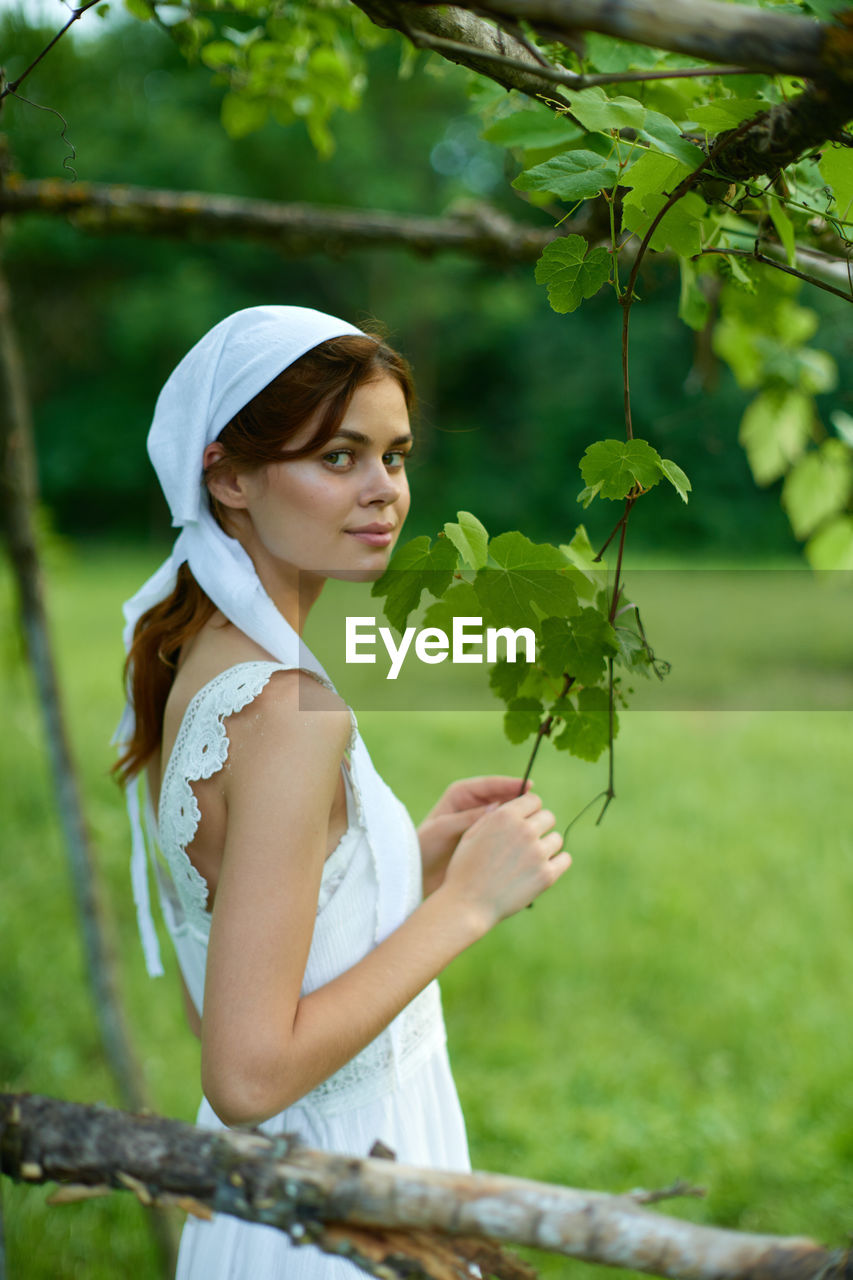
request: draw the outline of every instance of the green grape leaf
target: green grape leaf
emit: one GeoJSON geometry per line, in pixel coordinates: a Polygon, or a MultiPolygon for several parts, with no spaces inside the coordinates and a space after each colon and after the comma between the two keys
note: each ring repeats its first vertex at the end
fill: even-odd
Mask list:
{"type": "Polygon", "coordinates": [[[762,111],[769,110],[772,104],[761,99],[732,97],[718,99],[711,103],[691,108],[689,125],[697,125],[712,134],[732,128],[762,111]]]}
{"type": "Polygon", "coordinates": [[[603,189],[614,186],[619,168],[615,159],[607,160],[593,152],[585,150],[572,150],[557,155],[541,164],[524,171],[513,181],[512,186],[520,190],[535,190],[549,192],[561,199],[575,201],[597,196],[603,189]]]}
{"type": "Polygon", "coordinates": [[[787,512],[796,537],[802,539],[808,537],[830,516],[842,511],[847,503],[853,482],[853,458],[850,451],[840,440],[828,439],[818,449],[807,452],[796,464],[785,478],[781,501],[787,512]]]}
{"type": "Polygon", "coordinates": [[[149,21],[154,15],[151,5],[144,0],[124,0],[125,7],[131,15],[143,21],[149,21]]]}
{"type": "Polygon", "coordinates": [[[543,718],[544,710],[542,703],[537,698],[514,698],[509,704],[504,717],[504,732],[510,742],[521,743],[532,734],[536,733],[543,718]]]}
{"type": "MultiPolygon", "coordinates": [[[[696,192],[688,191],[665,213],[656,227],[650,241],[650,248],[661,253],[668,247],[680,256],[691,257],[699,253],[702,247],[702,225],[707,209],[706,204],[696,192]]],[[[642,239],[661,209],[666,205],[668,197],[661,193],[650,193],[643,198],[642,206],[635,203],[622,206],[622,225],[642,239]]]]}
{"type": "MultiPolygon", "coordinates": [[[[455,583],[427,608],[424,614],[423,623],[424,627],[438,627],[450,636],[454,617],[475,617],[481,615],[481,606],[471,583],[460,581],[455,583]]],[[[431,573],[427,587],[433,594],[438,594],[436,588],[441,585],[441,577],[437,581],[431,573]]]]}
{"type": "Polygon", "coordinates": [[[601,482],[593,486],[587,486],[581,490],[576,499],[586,509],[599,493],[601,486],[601,482]]]}
{"type": "Polygon", "coordinates": [[[826,143],[819,165],[820,172],[828,185],[832,188],[836,203],[835,214],[843,219],[848,218],[853,200],[853,156],[849,148],[826,143]]]}
{"type": "Polygon", "coordinates": [[[589,252],[587,242],[579,235],[573,234],[558,239],[547,245],[536,266],[535,275],[536,283],[547,285],[550,304],[554,311],[563,314],[576,310],[583,300],[592,297],[609,278],[611,269],[610,253],[601,245],[589,252]]]}
{"type": "Polygon", "coordinates": [[[645,107],[635,98],[621,96],[609,100],[603,89],[598,86],[569,94],[572,114],[589,132],[601,132],[615,129],[632,128],[639,131],[643,128],[647,113],[645,107]]]}
{"type": "Polygon", "coordinates": [[[678,159],[692,169],[703,161],[704,153],[682,135],[678,127],[668,116],[648,109],[635,98],[620,96],[609,98],[600,86],[570,94],[572,114],[589,132],[606,132],[628,128],[632,129],[659,150],[678,159]]]}
{"type": "Polygon", "coordinates": [[[506,147],[519,147],[530,150],[556,147],[573,142],[584,135],[577,125],[545,108],[537,107],[533,109],[522,109],[504,117],[489,126],[482,135],[485,140],[506,147]]]}
{"type": "Polygon", "coordinates": [[[408,542],[396,550],[385,572],[372,586],[371,595],[378,597],[386,596],[384,610],[390,624],[402,633],[405,628],[409,613],[418,607],[423,591],[428,590],[435,596],[441,596],[450,585],[457,562],[457,550],[449,539],[438,539],[432,546],[428,536],[424,535],[408,542]]]}
{"type": "Polygon", "coordinates": [[[543,621],[541,631],[542,637],[539,661],[551,676],[571,675],[582,685],[596,685],[604,673],[606,659],[617,652],[618,642],[613,628],[608,621],[597,609],[587,607],[569,621],[561,618],[548,618],[543,621]]]}
{"type": "Polygon", "coordinates": [[[579,525],[570,543],[561,545],[560,549],[579,572],[574,579],[578,596],[584,599],[594,599],[597,592],[608,589],[608,571],[605,563],[596,559],[596,554],[584,525],[579,525]]]}
{"type": "Polygon", "coordinates": [[[504,659],[500,660],[489,669],[489,686],[499,698],[508,703],[517,696],[528,672],[527,663],[517,662],[511,663],[504,659]]]}
{"type": "Polygon", "coordinates": [[[676,464],[672,461],[667,459],[661,459],[660,468],[665,478],[673,485],[683,502],[688,503],[688,494],[692,489],[691,483],[685,472],[676,464]]]}
{"type": "Polygon", "coordinates": [[[812,433],[814,417],[814,406],[811,397],[796,389],[771,387],[761,392],[748,406],[742,418],[739,434],[740,441],[744,447],[756,482],[765,486],[780,477],[801,456],[812,433]]]}
{"type": "Polygon", "coordinates": [[[640,134],[659,151],[676,159],[687,167],[689,171],[696,169],[707,158],[702,150],[683,136],[678,126],[667,116],[655,111],[647,110],[645,120],[640,134]]]}
{"type": "Polygon", "coordinates": [[[694,263],[685,258],[679,259],[681,286],[678,312],[679,318],[693,330],[700,331],[706,326],[710,312],[710,303],[699,283],[699,274],[694,263]]]}
{"type": "Polygon", "coordinates": [[[475,570],[485,566],[487,559],[488,534],[481,522],[472,513],[461,511],[457,513],[458,523],[448,522],[444,524],[444,533],[452,541],[464,563],[475,570]]]}
{"type": "Polygon", "coordinates": [[[853,571],[853,517],[846,515],[836,518],[825,525],[809,540],[805,547],[806,556],[814,568],[821,571],[840,570],[853,571]]]}
{"type": "Polygon", "coordinates": [[[578,610],[577,594],[566,559],[557,548],[548,544],[536,544],[517,531],[498,535],[490,544],[490,565],[478,572],[474,585],[486,625],[505,626],[516,628],[535,625],[536,617],[531,607],[539,610],[542,616],[565,616],[578,610]]]}
{"type": "Polygon", "coordinates": [[[627,441],[609,439],[595,443],[587,448],[580,463],[581,474],[588,486],[600,484],[602,497],[613,499],[625,498],[636,485],[645,490],[650,488],[659,482],[662,473],[660,455],[644,440],[635,439],[627,441]]]}
{"type": "Polygon", "coordinates": [[[672,158],[653,151],[646,151],[620,180],[620,185],[630,188],[623,199],[623,204],[634,205],[641,208],[645,197],[652,194],[658,195],[662,192],[671,192],[690,171],[689,167],[672,158]]]}
{"type": "MultiPolygon", "coordinates": [[[[595,762],[608,747],[610,735],[609,712],[609,700],[607,691],[598,687],[580,689],[577,696],[577,706],[572,699],[561,699],[550,709],[550,713],[561,718],[565,724],[563,730],[554,740],[555,746],[589,762],[595,762]]],[[[614,714],[614,735],[618,728],[618,719],[614,714]]]]}
{"type": "Polygon", "coordinates": [[[796,245],[794,227],[783,206],[777,199],[770,198],[768,208],[769,214],[780,241],[785,250],[788,264],[792,266],[796,264],[796,245]]]}

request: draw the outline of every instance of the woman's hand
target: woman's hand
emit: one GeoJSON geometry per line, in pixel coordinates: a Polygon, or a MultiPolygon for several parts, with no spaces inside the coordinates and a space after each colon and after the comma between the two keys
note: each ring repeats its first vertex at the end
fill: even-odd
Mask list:
{"type": "MultiPolygon", "coordinates": [[[[501,775],[491,775],[458,780],[448,787],[438,802],[425,818],[418,829],[423,871],[424,897],[429,896],[443,881],[447,866],[462,836],[483,815],[509,800],[518,797],[521,785],[520,778],[501,775]]],[[[527,782],[524,791],[529,791],[531,783],[527,782]]]]}
{"type": "Polygon", "coordinates": [[[550,811],[543,809],[541,799],[530,790],[484,814],[474,822],[460,839],[446,870],[440,894],[472,914],[485,932],[503,919],[531,903],[537,896],[553,885],[571,864],[570,855],[562,849],[562,835],[554,830],[555,818],[550,811]]]}

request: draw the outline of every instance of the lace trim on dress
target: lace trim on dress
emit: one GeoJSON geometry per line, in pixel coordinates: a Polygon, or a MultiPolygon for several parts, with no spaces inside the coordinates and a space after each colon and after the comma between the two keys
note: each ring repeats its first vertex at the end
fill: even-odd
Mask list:
{"type": "Polygon", "coordinates": [[[438,982],[433,981],[398,1015],[394,1022],[337,1072],[308,1093],[299,1103],[315,1104],[326,1116],[366,1104],[387,1093],[400,1084],[437,1048],[445,1043],[446,1036],[443,1022],[438,982]]]}
{"type": "MultiPolygon", "coordinates": [[[[276,662],[250,661],[227,669],[204,686],[189,703],[181,724],[163,777],[159,806],[158,843],[171,872],[187,923],[205,933],[209,932],[208,887],[204,878],[193,865],[186,851],[196,834],[201,818],[200,809],[190,783],[210,778],[225,766],[230,745],[224,722],[227,717],[240,711],[258,696],[276,671],[293,669],[276,662]]],[[[361,822],[361,799],[350,777],[357,818],[361,822]]],[[[333,691],[333,686],[314,672],[307,673],[333,691]]],[[[353,722],[349,750],[352,746],[357,729],[351,712],[353,722]]],[[[336,858],[337,848],[328,861],[336,858]]]]}

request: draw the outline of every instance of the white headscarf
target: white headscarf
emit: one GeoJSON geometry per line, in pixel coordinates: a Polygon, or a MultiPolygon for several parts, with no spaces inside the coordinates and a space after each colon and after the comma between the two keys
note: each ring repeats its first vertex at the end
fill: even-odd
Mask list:
{"type": "MultiPolygon", "coordinates": [[[[270,599],[243,547],[221,529],[210,513],[202,476],[204,450],[220,433],[227,423],[283,370],[322,342],[345,335],[358,335],[362,331],[347,322],[312,309],[290,306],[260,306],[238,311],[215,326],[185,356],[167,380],[158,399],[148,439],[148,451],[171,511],[173,526],[182,529],[167,560],[123,606],[125,650],[129,651],[137,622],[144,613],[172,593],[180,565],[186,562],[199,585],[227,619],[281,662],[316,672],[331,685],[326,673],[270,599]]],[[[139,927],[149,974],[163,974],[150,908],[145,847],[140,818],[138,791],[135,779],[126,788],[132,835],[131,873],[139,927]]],[[[354,779],[362,795],[368,836],[378,873],[383,833],[371,829],[369,793],[380,782],[358,733],[350,758],[354,779]]],[[[381,874],[377,942],[397,925],[406,886],[399,884],[383,899],[382,884],[392,888],[387,870],[381,874]]],[[[127,742],[133,734],[134,712],[129,701],[115,736],[118,743],[127,742]]]]}

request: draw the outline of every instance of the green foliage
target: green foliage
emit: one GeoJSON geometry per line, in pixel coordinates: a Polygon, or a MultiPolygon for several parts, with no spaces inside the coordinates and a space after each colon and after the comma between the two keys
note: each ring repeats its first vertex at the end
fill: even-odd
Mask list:
{"type": "Polygon", "coordinates": [[[638,439],[624,440],[608,439],[589,446],[579,464],[586,486],[578,498],[586,507],[597,496],[610,499],[624,499],[635,490],[641,494],[656,485],[662,477],[670,482],[685,503],[692,486],[684,471],[671,460],[662,459],[658,452],[646,441],[638,439]]]}
{"type": "Polygon", "coordinates": [[[549,300],[553,309],[559,313],[567,313],[576,310],[583,300],[594,296],[610,276],[611,266],[610,254],[601,246],[590,250],[587,242],[579,235],[573,234],[548,244],[536,266],[536,282],[547,286],[549,300]]]}
{"type": "Polygon", "coordinates": [[[598,195],[603,189],[612,187],[618,171],[616,160],[603,158],[595,153],[583,150],[572,150],[525,171],[512,184],[519,190],[531,190],[551,192],[559,198],[572,201],[585,199],[598,195]]]}
{"type": "MultiPolygon", "coordinates": [[[[645,671],[654,661],[641,633],[624,624],[615,629],[610,617],[614,589],[605,566],[595,555],[584,527],[579,525],[571,542],[563,547],[535,543],[517,531],[490,538],[481,522],[468,512],[459,512],[458,522],[444,524],[445,537],[416,539],[398,547],[384,575],[372,587],[373,596],[385,599],[385,612],[392,625],[402,633],[426,591],[435,598],[422,617],[424,625],[450,632],[453,617],[478,618],[489,628],[529,628],[537,638],[535,662],[498,660],[489,665],[488,680],[493,693],[506,704],[503,728],[510,742],[519,743],[536,734],[551,736],[556,746],[582,759],[594,762],[611,743],[619,722],[609,711],[612,697],[625,698],[619,683],[612,684],[612,660],[631,671],[645,671]],[[436,556],[442,556],[441,572],[436,572],[436,556]]],[[[634,472],[660,479],[660,457],[646,445],[651,462],[641,447],[634,450],[634,472]]]]}

